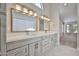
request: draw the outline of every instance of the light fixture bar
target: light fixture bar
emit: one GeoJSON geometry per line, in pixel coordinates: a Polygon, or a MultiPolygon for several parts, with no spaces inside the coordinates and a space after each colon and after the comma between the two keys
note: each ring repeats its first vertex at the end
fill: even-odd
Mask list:
{"type": "Polygon", "coordinates": [[[24,8],[23,7],[23,12],[26,13],[28,13],[28,9],[24,8]]]}

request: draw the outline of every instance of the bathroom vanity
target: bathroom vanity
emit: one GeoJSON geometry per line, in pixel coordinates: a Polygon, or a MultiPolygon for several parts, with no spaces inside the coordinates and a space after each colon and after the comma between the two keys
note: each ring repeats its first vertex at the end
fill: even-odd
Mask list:
{"type": "MultiPolygon", "coordinates": [[[[35,16],[31,15],[32,13],[31,14],[27,13],[23,13],[23,9],[24,7],[25,9],[25,7],[21,5],[18,6],[21,7],[22,7],[20,10],[17,10],[16,5],[18,4],[14,4],[15,7],[13,9],[12,6],[8,10],[8,13],[12,14],[10,15],[9,16],[9,17],[7,21],[7,22],[11,22],[11,25],[8,25],[10,30],[9,31],[7,35],[7,43],[6,47],[7,51],[6,55],[9,56],[37,56],[44,55],[42,54],[50,49],[50,48],[55,46],[56,45],[57,45],[58,36],[56,32],[54,34],[54,32],[49,30],[49,21],[47,20],[42,19],[38,16],[35,16]],[[35,29],[34,31],[28,30],[30,31],[25,30],[29,28],[31,29],[35,29]],[[10,9],[11,12],[9,12],[10,9]],[[28,31],[28,35],[27,33],[28,31]],[[20,34],[21,33],[23,34],[20,34]]],[[[26,8],[27,9],[31,10],[30,8],[26,8]]],[[[35,11],[30,11],[33,12],[35,11]]],[[[29,10],[28,12],[30,12],[29,10]]],[[[46,17],[45,19],[47,19],[46,17]]]]}
{"type": "MultiPolygon", "coordinates": [[[[57,45],[58,41],[58,33],[56,32],[50,31],[49,25],[50,21],[48,20],[40,19],[39,16],[32,15],[30,16],[26,14],[21,14],[23,13],[22,9],[23,11],[23,6],[21,11],[20,9],[20,12],[16,14],[15,4],[10,4],[12,5],[8,4],[7,5],[3,4],[0,4],[0,55],[3,56],[3,55],[8,56],[39,56],[43,55],[43,53],[47,52],[51,47],[55,47],[57,45]],[[15,8],[15,15],[12,10],[14,10],[15,8]],[[31,30],[26,30],[30,27],[31,30]],[[3,9],[3,6],[8,6],[6,7],[8,8],[4,7],[3,9]],[[26,24],[29,22],[31,24],[26,24]],[[22,17],[19,17],[20,15],[22,17]],[[19,16],[17,15],[19,14],[19,16]],[[28,35],[27,33],[28,31],[28,35]],[[2,9],[1,7],[2,6],[2,9]]],[[[47,18],[43,17],[46,19],[49,19],[47,18]]],[[[30,10],[32,9],[27,8],[30,10]]]]}
{"type": "Polygon", "coordinates": [[[39,56],[43,54],[44,52],[48,51],[51,47],[55,47],[57,44],[57,33],[46,33],[46,34],[31,36],[29,38],[29,36],[25,39],[21,39],[14,41],[8,41],[7,44],[7,56],[39,56]]]}

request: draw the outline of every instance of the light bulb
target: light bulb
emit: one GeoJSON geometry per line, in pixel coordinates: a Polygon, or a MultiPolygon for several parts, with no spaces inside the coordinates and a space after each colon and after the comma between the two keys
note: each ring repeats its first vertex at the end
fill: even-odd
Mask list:
{"type": "Polygon", "coordinates": [[[33,11],[29,11],[29,15],[33,15],[33,11]]]}
{"type": "Polygon", "coordinates": [[[37,13],[34,13],[34,16],[37,16],[37,13]]]}
{"type": "Polygon", "coordinates": [[[28,9],[24,8],[23,7],[23,12],[26,13],[28,13],[28,9]]]}
{"type": "Polygon", "coordinates": [[[19,10],[21,10],[21,6],[20,5],[16,5],[16,9],[19,10]]]}

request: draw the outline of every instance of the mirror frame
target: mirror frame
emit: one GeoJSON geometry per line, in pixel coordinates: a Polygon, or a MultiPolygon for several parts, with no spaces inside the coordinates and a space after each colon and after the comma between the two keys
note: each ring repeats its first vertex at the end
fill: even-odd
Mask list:
{"type": "MultiPolygon", "coordinates": [[[[10,13],[11,17],[11,32],[36,32],[37,30],[37,26],[36,24],[35,27],[35,31],[13,31],[13,12],[16,11],[16,9],[12,8],[10,10],[11,15],[10,13]]],[[[38,17],[35,17],[35,21],[37,25],[37,21],[36,22],[37,18],[38,17]]],[[[17,10],[18,11],[22,13],[22,11],[17,10]]],[[[28,15],[27,13],[26,15],[28,15]]]]}

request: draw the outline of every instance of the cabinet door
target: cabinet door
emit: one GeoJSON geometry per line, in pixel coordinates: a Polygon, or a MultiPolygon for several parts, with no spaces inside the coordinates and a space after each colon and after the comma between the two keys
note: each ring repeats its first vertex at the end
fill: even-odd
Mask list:
{"type": "Polygon", "coordinates": [[[12,50],[8,52],[7,51],[7,56],[27,56],[28,54],[28,46],[26,46],[12,50]]]}
{"type": "Polygon", "coordinates": [[[52,36],[51,34],[51,43],[52,47],[55,47],[57,44],[57,34],[53,34],[52,36]]]}
{"type": "Polygon", "coordinates": [[[53,35],[51,35],[51,47],[53,47],[54,43],[53,39],[53,35]]]}
{"type": "Polygon", "coordinates": [[[53,36],[54,46],[58,45],[57,44],[57,34],[54,34],[53,36]]]}
{"type": "Polygon", "coordinates": [[[36,42],[29,45],[29,55],[32,56],[37,56],[41,54],[41,41],[37,42],[36,42]]]}
{"type": "Polygon", "coordinates": [[[43,53],[50,49],[51,42],[50,37],[51,36],[44,36],[42,42],[42,53],[43,53]]]}

